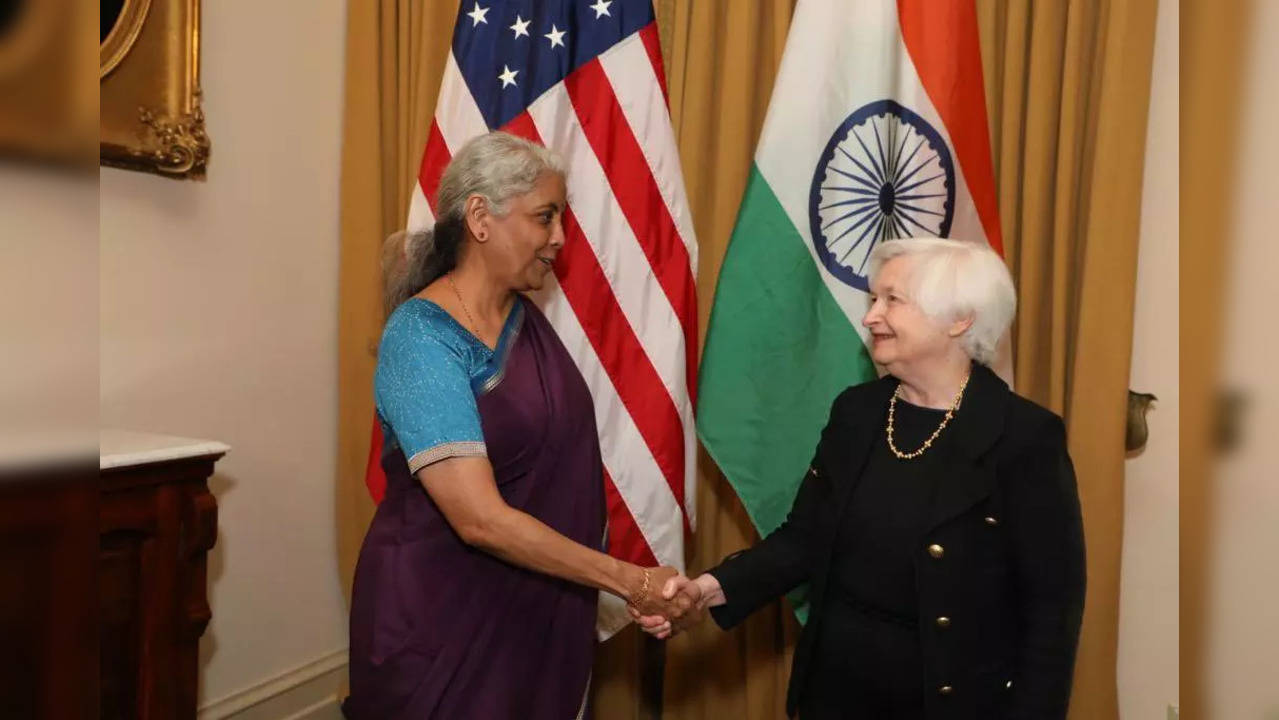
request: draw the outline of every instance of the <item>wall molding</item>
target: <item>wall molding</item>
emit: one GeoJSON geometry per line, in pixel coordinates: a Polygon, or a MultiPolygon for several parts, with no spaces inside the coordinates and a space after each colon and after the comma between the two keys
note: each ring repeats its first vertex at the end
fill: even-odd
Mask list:
{"type": "Polygon", "coordinates": [[[321,720],[340,719],[339,699],[345,692],[347,678],[348,650],[343,648],[255,685],[202,705],[197,716],[198,720],[321,720]]]}

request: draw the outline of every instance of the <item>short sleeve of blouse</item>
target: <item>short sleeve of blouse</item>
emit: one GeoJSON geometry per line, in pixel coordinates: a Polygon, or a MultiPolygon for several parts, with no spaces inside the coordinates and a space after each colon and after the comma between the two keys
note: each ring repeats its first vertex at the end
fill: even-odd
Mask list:
{"type": "Polygon", "coordinates": [[[469,357],[461,344],[452,341],[455,333],[446,321],[424,306],[414,306],[407,303],[389,317],[380,345],[374,384],[377,410],[385,432],[402,448],[412,474],[435,462],[454,457],[487,455],[480,420],[470,377],[469,357]]]}

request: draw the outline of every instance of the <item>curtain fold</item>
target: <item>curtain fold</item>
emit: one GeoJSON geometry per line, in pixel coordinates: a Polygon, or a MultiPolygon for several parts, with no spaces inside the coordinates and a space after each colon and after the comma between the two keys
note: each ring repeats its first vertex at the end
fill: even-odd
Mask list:
{"type": "Polygon", "coordinates": [[[1071,718],[1118,718],[1116,666],[1124,488],[1124,432],[1131,349],[1142,179],[1157,0],[1076,0],[1039,4],[1024,0],[977,0],[995,168],[1008,262],[1017,283],[1019,308],[1013,337],[1017,391],[1064,415],[1078,477],[1088,549],[1088,594],[1071,707],[1071,718]]]}
{"type": "Polygon", "coordinates": [[[376,358],[374,352],[382,327],[380,258],[382,239],[405,224],[412,185],[426,140],[449,46],[457,6],[447,3],[424,3],[411,0],[375,0],[348,4],[340,192],[339,361],[338,457],[335,496],[339,568],[343,591],[349,597],[356,557],[374,508],[363,481],[373,419],[372,380],[376,358]]]}

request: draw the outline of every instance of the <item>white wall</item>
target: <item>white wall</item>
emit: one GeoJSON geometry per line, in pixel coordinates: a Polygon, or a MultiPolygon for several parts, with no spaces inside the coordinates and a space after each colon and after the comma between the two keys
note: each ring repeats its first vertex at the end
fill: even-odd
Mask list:
{"type": "Polygon", "coordinates": [[[1219,304],[1225,324],[1222,367],[1224,386],[1246,392],[1242,445],[1220,464],[1216,477],[1208,618],[1206,632],[1209,717],[1228,719],[1279,718],[1279,560],[1279,474],[1275,460],[1275,434],[1279,429],[1279,384],[1275,371],[1279,354],[1279,324],[1275,315],[1275,274],[1279,261],[1274,229],[1275,207],[1275,169],[1279,162],[1279,139],[1274,132],[1279,103],[1275,93],[1274,69],[1279,66],[1279,2],[1253,2],[1251,32],[1243,93],[1243,126],[1236,137],[1238,164],[1233,191],[1237,203],[1230,246],[1224,297],[1195,299],[1219,304]]]}
{"type": "Polygon", "coordinates": [[[1121,719],[1126,720],[1163,720],[1168,705],[1178,703],[1179,599],[1178,355],[1178,4],[1170,0],[1161,0],[1158,11],[1144,176],[1130,388],[1155,394],[1160,399],[1149,417],[1150,438],[1144,452],[1126,463],[1125,522],[1121,586],[1118,673],[1121,719]]]}
{"type": "Polygon", "coordinates": [[[97,319],[92,312],[97,296],[97,187],[92,176],[73,175],[62,169],[0,164],[0,329],[0,466],[0,476],[14,464],[75,450],[90,455],[97,443],[97,319]]]}
{"type": "Polygon", "coordinates": [[[220,0],[203,3],[203,102],[213,147],[207,183],[190,183],[107,169],[102,170],[100,193],[101,420],[104,425],[221,440],[233,447],[211,484],[219,502],[220,536],[210,564],[211,625],[202,642],[202,706],[264,682],[289,670],[337,655],[346,647],[346,614],[337,572],[334,509],[340,119],[342,106],[345,1],[309,0],[305,3],[220,0]]]}

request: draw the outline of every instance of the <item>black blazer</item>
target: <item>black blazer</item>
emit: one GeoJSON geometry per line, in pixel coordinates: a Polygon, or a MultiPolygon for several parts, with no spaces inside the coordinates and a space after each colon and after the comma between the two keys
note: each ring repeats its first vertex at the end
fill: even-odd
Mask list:
{"type": "MultiPolygon", "coordinates": [[[[1053,720],[1066,717],[1085,591],[1084,541],[1077,489],[1060,417],[1014,393],[986,367],[975,364],[968,389],[948,432],[953,434],[948,462],[954,471],[941,482],[925,535],[917,550],[915,564],[925,668],[921,681],[929,720],[1053,720]]],[[[888,403],[898,381],[887,377],[846,389],[835,401],[812,462],[785,523],[755,546],[731,556],[709,572],[720,582],[727,602],[710,613],[727,630],[759,608],[805,582],[810,582],[810,615],[795,652],[786,710],[792,717],[800,703],[816,639],[821,634],[834,544],[839,523],[874,442],[882,437],[888,403]]]]}

